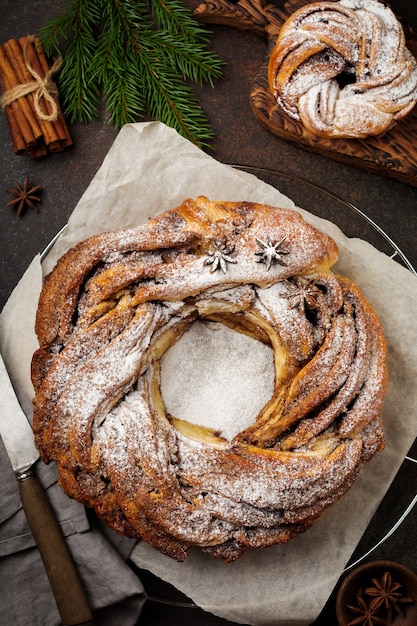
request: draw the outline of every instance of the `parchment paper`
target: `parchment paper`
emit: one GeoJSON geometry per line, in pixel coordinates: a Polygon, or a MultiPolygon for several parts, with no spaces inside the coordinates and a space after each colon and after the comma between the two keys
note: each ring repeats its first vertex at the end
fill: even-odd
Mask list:
{"type": "MultiPolygon", "coordinates": [[[[328,510],[312,529],[285,545],[258,551],[250,550],[238,561],[227,565],[209,558],[194,550],[186,563],[179,564],[140,541],[133,550],[132,558],[139,566],[147,569],[179,588],[204,609],[229,620],[256,625],[305,626],[317,617],[396,473],[417,434],[417,353],[417,325],[415,313],[417,302],[417,280],[410,272],[363,241],[348,239],[332,224],[300,210],[306,219],[334,237],[339,247],[340,257],[336,270],[352,279],[363,289],[382,321],[388,345],[389,389],[383,412],[387,447],[363,469],[356,483],[342,499],[328,510]]],[[[33,393],[29,376],[30,357],[37,344],[32,331],[42,272],[48,272],[62,253],[76,242],[100,231],[133,226],[160,212],[180,204],[183,199],[203,194],[212,199],[225,200],[251,200],[290,207],[294,204],[273,188],[252,176],[219,163],[159,122],[126,125],[121,131],[99,170],[71,216],[66,230],[48,256],[41,270],[40,259],[36,257],[4,309],[0,321],[0,346],[21,400],[28,407],[33,393]]]]}

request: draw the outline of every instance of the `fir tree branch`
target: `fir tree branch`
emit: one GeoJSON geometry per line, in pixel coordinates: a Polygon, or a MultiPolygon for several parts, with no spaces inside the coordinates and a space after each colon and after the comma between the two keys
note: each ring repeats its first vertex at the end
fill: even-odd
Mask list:
{"type": "Polygon", "coordinates": [[[60,90],[64,112],[72,122],[78,120],[85,123],[96,117],[99,104],[99,83],[93,79],[91,72],[91,65],[96,49],[96,42],[94,29],[100,17],[100,7],[102,0],[92,3],[88,0],[71,0],[63,13],[51,21],[40,30],[39,35],[47,54],[59,53],[63,45],[62,41],[67,41],[64,64],[59,77],[60,90]]]}
{"type": "Polygon", "coordinates": [[[59,86],[64,112],[72,121],[87,122],[97,116],[101,96],[110,115],[109,122],[119,128],[124,124],[142,119],[147,115],[177,129],[179,133],[200,146],[207,145],[213,134],[209,123],[190,84],[207,82],[213,87],[215,81],[221,78],[224,62],[208,49],[209,33],[205,26],[197,22],[190,11],[181,0],[68,0],[62,13],[45,24],[38,33],[47,54],[60,53],[65,59],[59,78],[59,86]]]}
{"type": "Polygon", "coordinates": [[[203,45],[209,44],[209,34],[206,28],[200,23],[195,20],[189,20],[190,12],[181,0],[171,0],[171,2],[166,2],[166,0],[154,0],[150,5],[155,22],[163,32],[164,31],[179,35],[182,40],[193,40],[203,45]]]}

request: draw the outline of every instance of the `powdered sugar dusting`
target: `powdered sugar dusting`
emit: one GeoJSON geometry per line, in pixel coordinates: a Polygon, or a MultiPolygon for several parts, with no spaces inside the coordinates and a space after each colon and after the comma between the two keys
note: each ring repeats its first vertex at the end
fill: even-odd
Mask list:
{"type": "Polygon", "coordinates": [[[270,61],[271,88],[279,105],[293,118],[299,121],[314,134],[336,137],[363,137],[382,134],[410,111],[417,101],[417,62],[405,45],[404,33],[399,21],[391,10],[378,0],[341,0],[330,4],[321,2],[306,5],[295,12],[283,27],[270,61]]]}
{"type": "Polygon", "coordinates": [[[176,344],[162,358],[161,390],[167,411],[174,416],[218,431],[223,437],[230,439],[253,423],[262,408],[272,396],[274,385],[273,351],[271,347],[240,333],[234,331],[221,324],[213,323],[195,322],[176,344]]]}

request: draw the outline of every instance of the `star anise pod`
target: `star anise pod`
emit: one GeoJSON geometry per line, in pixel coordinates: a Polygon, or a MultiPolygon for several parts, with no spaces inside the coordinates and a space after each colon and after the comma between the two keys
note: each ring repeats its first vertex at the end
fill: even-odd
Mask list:
{"type": "Polygon", "coordinates": [[[356,616],[348,624],[348,626],[374,626],[377,624],[386,624],[386,620],[381,617],[378,613],[378,608],[376,608],[370,603],[368,604],[362,593],[361,589],[356,595],[356,605],[346,605],[356,616]]]}
{"type": "Polygon", "coordinates": [[[16,182],[15,185],[15,189],[7,189],[7,192],[13,196],[13,199],[7,203],[8,208],[12,206],[17,207],[17,215],[21,216],[25,208],[28,207],[38,212],[39,212],[38,206],[34,203],[41,201],[38,195],[43,189],[38,185],[30,187],[28,175],[26,176],[22,185],[16,182]]]}
{"type": "Polygon", "coordinates": [[[205,265],[211,265],[211,273],[213,273],[219,269],[225,274],[227,270],[227,263],[237,264],[237,260],[229,255],[234,253],[235,247],[232,245],[227,247],[225,242],[214,241],[212,249],[207,252],[208,258],[204,262],[205,265]]]}
{"type": "Polygon", "coordinates": [[[255,238],[258,244],[261,248],[261,250],[254,253],[258,257],[257,262],[260,263],[264,263],[266,266],[266,270],[269,271],[273,262],[275,262],[282,266],[286,266],[286,264],[282,258],[281,260],[281,256],[290,254],[287,250],[283,249],[282,246],[286,238],[286,237],[275,243],[272,240],[268,235],[268,238],[264,241],[256,237],[255,238]]]}
{"type": "Polygon", "coordinates": [[[322,293],[319,287],[315,283],[315,279],[298,276],[293,279],[285,282],[289,288],[288,293],[282,295],[284,298],[288,299],[288,304],[290,308],[297,308],[300,312],[305,311],[306,308],[311,309],[317,309],[318,305],[318,298],[322,293]]]}
{"type": "Polygon", "coordinates": [[[403,589],[401,584],[392,580],[391,574],[385,571],[381,579],[372,578],[372,582],[374,586],[365,589],[365,594],[373,598],[371,603],[375,609],[383,608],[386,610],[390,623],[392,620],[394,613],[402,614],[402,605],[404,604],[413,603],[412,599],[405,595],[402,590],[403,589]]]}

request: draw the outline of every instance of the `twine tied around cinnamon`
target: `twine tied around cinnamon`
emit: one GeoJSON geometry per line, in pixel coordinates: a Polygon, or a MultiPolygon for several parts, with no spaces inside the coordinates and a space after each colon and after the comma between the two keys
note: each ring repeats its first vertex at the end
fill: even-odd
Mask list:
{"type": "Polygon", "coordinates": [[[31,93],[34,93],[34,106],[36,113],[40,119],[51,122],[57,119],[59,111],[57,100],[59,94],[58,89],[52,77],[60,68],[62,64],[62,56],[57,59],[44,77],[41,77],[31,65],[28,59],[27,52],[27,46],[35,41],[35,36],[28,36],[23,50],[23,55],[26,67],[35,81],[18,85],[10,89],[0,97],[0,103],[3,110],[14,101],[31,93]],[[44,112],[44,107],[41,106],[42,99],[50,104],[51,110],[49,114],[44,112]]]}

